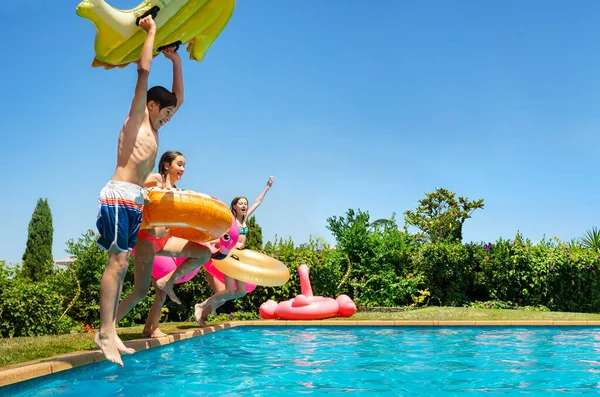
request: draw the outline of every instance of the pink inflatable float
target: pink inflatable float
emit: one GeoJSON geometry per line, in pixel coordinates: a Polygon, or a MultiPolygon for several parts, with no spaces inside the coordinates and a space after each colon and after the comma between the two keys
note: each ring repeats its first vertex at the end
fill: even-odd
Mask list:
{"type": "MultiPolygon", "coordinates": [[[[204,243],[211,251],[213,257],[220,255],[226,255],[234,248],[238,241],[239,235],[239,230],[234,217],[231,227],[227,233],[223,235],[215,245],[204,243]]],[[[157,255],[155,257],[152,272],[152,276],[157,279],[160,279],[174,270],[182,264],[187,258],[170,257],[157,255]]],[[[189,273],[181,277],[174,282],[177,284],[184,283],[192,279],[200,270],[202,266],[200,266],[189,273]]],[[[212,261],[210,260],[204,264],[204,267],[208,265],[212,266],[212,261]]],[[[132,254],[135,255],[135,250],[132,250],[132,254]]]]}
{"type": "Polygon", "coordinates": [[[346,295],[341,295],[336,299],[329,298],[313,295],[309,277],[309,269],[307,265],[303,264],[298,269],[301,287],[301,294],[295,298],[282,302],[278,303],[272,300],[268,300],[261,305],[259,309],[260,314],[263,319],[304,320],[316,320],[334,317],[350,317],[356,313],[356,307],[351,298],[346,295]]]}

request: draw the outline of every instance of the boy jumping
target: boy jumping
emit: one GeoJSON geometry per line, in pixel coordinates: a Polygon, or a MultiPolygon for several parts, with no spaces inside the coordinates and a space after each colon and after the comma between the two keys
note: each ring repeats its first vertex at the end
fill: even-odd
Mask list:
{"type": "Polygon", "coordinates": [[[117,165],[114,175],[100,193],[97,225],[100,235],[97,243],[108,252],[108,262],[101,281],[100,290],[100,329],[95,338],[96,345],[101,349],[107,360],[123,366],[121,353],[131,354],[135,351],[126,347],[117,335],[116,330],[117,309],[127,268],[130,251],[135,245],[142,220],[142,209],[148,198],[143,189],[144,182],[154,168],[158,147],[158,130],[170,120],[183,102],[183,84],[181,59],[172,46],[162,52],[173,64],[173,93],[158,85],[148,90],[148,79],[152,62],[156,25],[151,15],[140,20],[139,25],[147,34],[140,56],[137,68],[138,75],[134,96],[129,113],[120,131],[117,152],[117,165]]]}

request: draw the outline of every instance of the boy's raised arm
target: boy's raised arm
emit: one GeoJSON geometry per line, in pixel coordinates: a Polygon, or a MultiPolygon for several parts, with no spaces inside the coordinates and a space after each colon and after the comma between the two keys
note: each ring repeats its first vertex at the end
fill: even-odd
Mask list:
{"type": "Polygon", "coordinates": [[[153,57],[153,49],[156,30],[156,26],[153,18],[149,15],[139,21],[139,26],[147,32],[147,36],[141,51],[137,69],[138,73],[134,96],[130,111],[130,118],[141,118],[145,115],[147,98],[148,80],[150,70],[153,57]]]}
{"type": "Polygon", "coordinates": [[[184,101],[184,89],[182,71],[182,61],[180,55],[175,51],[174,47],[167,47],[163,52],[165,56],[172,61],[173,65],[173,76],[172,93],[176,96],[177,100],[177,105],[172,114],[176,112],[184,101]]]}

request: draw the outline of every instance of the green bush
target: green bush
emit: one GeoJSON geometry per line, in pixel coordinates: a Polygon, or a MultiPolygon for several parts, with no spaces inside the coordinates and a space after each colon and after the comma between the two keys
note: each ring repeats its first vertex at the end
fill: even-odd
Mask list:
{"type": "Polygon", "coordinates": [[[0,336],[5,337],[34,336],[49,334],[55,334],[58,330],[58,321],[62,299],[47,283],[32,283],[27,279],[15,277],[5,290],[4,288],[0,295],[0,336]]]}
{"type": "Polygon", "coordinates": [[[209,320],[221,322],[232,321],[246,321],[257,320],[261,318],[257,312],[246,312],[242,310],[238,310],[237,312],[228,313],[224,313],[220,314],[215,317],[211,315],[206,319],[209,320]]]}
{"type": "Polygon", "coordinates": [[[469,302],[475,283],[475,268],[476,248],[471,245],[465,245],[458,243],[426,243],[413,256],[414,271],[422,276],[422,284],[431,292],[431,302],[441,305],[459,306],[469,302]]]}
{"type": "MultiPolygon", "coordinates": [[[[87,324],[99,327],[99,296],[101,279],[107,264],[107,253],[96,244],[98,236],[94,231],[90,230],[80,236],[77,241],[71,239],[67,243],[67,252],[78,259],[71,265],[75,275],[70,278],[65,275],[65,294],[72,300],[76,292],[75,277],[81,286],[81,292],[69,312],[70,316],[83,324],[87,324]]],[[[143,324],[154,299],[153,291],[151,289],[147,298],[134,307],[130,312],[117,326],[131,326],[137,324],[143,324]]],[[[130,256],[129,265],[123,285],[122,298],[132,291],[134,283],[134,257],[130,256]]]]}
{"type": "Polygon", "coordinates": [[[497,300],[483,302],[479,301],[472,302],[465,306],[467,307],[483,309],[509,309],[516,310],[535,311],[546,312],[550,310],[543,305],[535,306],[524,306],[522,307],[512,302],[507,302],[501,301],[497,300]]]}
{"type": "Polygon", "coordinates": [[[568,311],[593,312],[600,310],[600,281],[598,277],[599,259],[592,250],[562,243],[558,240],[552,241],[543,240],[540,244],[534,245],[528,240],[524,240],[518,233],[513,241],[500,239],[493,243],[484,244],[481,265],[483,283],[488,289],[490,298],[513,302],[520,306],[534,306],[543,305],[555,311],[568,311]]]}
{"type": "Polygon", "coordinates": [[[399,276],[392,272],[380,272],[369,277],[363,279],[359,282],[351,281],[351,285],[354,287],[355,295],[353,300],[358,306],[377,307],[396,307],[409,305],[412,301],[412,296],[416,294],[421,284],[423,283],[423,279],[420,275],[414,276],[410,274],[406,277],[399,276]]]}
{"type": "Polygon", "coordinates": [[[545,304],[552,310],[559,311],[597,312],[600,308],[600,280],[598,272],[600,265],[600,261],[597,255],[593,250],[580,248],[571,250],[563,246],[559,246],[549,250],[553,255],[547,255],[555,261],[548,270],[548,286],[545,304]]]}
{"type": "Polygon", "coordinates": [[[14,276],[15,271],[11,268],[6,265],[5,261],[0,261],[0,293],[6,289],[10,283],[10,279],[14,276]]]}
{"type": "Polygon", "coordinates": [[[411,303],[411,295],[415,293],[422,278],[414,270],[412,255],[419,249],[420,241],[406,232],[398,230],[394,216],[390,219],[381,219],[371,223],[368,213],[351,209],[346,212],[346,217],[332,217],[328,219],[328,226],[337,241],[337,249],[331,254],[332,268],[345,269],[339,288],[334,294],[347,293],[358,305],[367,306],[397,306],[411,303]]]}
{"type": "MultiPolygon", "coordinates": [[[[290,281],[279,287],[259,287],[243,298],[229,302],[220,308],[217,319],[221,320],[257,318],[260,305],[270,299],[280,302],[294,297],[300,293],[298,266],[308,264],[313,294],[335,298],[341,294],[348,294],[358,306],[421,306],[429,304],[477,307],[494,309],[503,308],[589,312],[600,312],[600,258],[595,250],[576,243],[565,244],[557,239],[533,244],[519,234],[512,240],[499,239],[493,243],[470,243],[450,242],[424,243],[422,238],[399,229],[394,218],[370,221],[368,213],[349,209],[344,217],[328,218],[328,226],[336,240],[336,247],[332,249],[324,240],[311,238],[308,243],[297,245],[291,240],[275,238],[274,242],[267,242],[261,251],[283,262],[290,271],[290,281]]],[[[5,336],[37,335],[67,332],[87,326],[99,327],[99,287],[108,256],[96,244],[97,234],[90,230],[77,239],[68,241],[68,252],[77,259],[68,270],[56,270],[42,282],[34,284],[21,273],[20,268],[10,268],[0,261],[0,335],[5,336]]],[[[213,295],[203,269],[191,281],[174,286],[182,305],[178,305],[167,299],[161,321],[193,321],[193,305],[213,295]]],[[[146,299],[139,303],[118,326],[127,326],[144,323],[154,299],[154,291],[152,287],[146,299]]],[[[133,289],[134,262],[132,257],[123,286],[123,298],[133,289]]]]}

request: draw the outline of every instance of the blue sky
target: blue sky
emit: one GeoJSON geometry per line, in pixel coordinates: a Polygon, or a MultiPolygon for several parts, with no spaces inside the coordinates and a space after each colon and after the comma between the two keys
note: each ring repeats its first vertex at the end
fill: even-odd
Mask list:
{"type": "MultiPolygon", "coordinates": [[[[568,241],[598,223],[597,157],[600,123],[600,1],[420,1],[382,0],[368,2],[353,0],[239,0],[231,21],[200,64],[184,57],[186,101],[174,120],[161,131],[159,155],[167,149],[181,150],[188,164],[180,186],[214,195],[227,203],[236,195],[246,195],[252,202],[272,174],[276,182],[256,214],[266,240],[277,235],[305,243],[311,235],[333,240],[326,227],[326,217],[345,214],[348,208],[368,210],[374,220],[414,208],[425,193],[441,186],[473,199],[485,198],[485,207],[464,224],[465,241],[485,241],[513,237],[518,230],[533,241],[552,235],[568,241]]],[[[0,67],[4,91],[0,98],[3,116],[0,161],[4,191],[0,198],[4,221],[0,233],[0,259],[19,263],[24,250],[29,219],[39,197],[48,198],[54,216],[54,259],[65,257],[65,241],[95,227],[98,194],[115,169],[117,136],[131,101],[136,74],[135,66],[110,71],[91,67],[95,30],[91,22],[75,16],[76,1],[29,1],[4,4],[0,34],[16,44],[5,49],[0,67]]],[[[150,84],[171,86],[170,62],[160,56],[153,62],[150,84]]],[[[122,10],[136,6],[136,0],[112,0],[110,4],[122,10]]]]}

